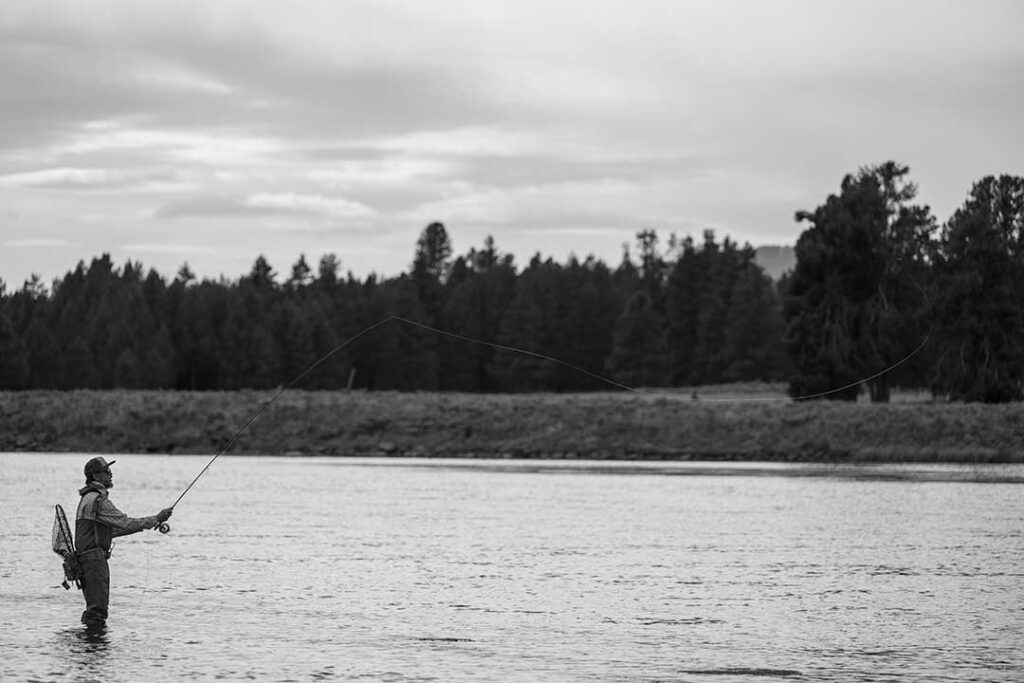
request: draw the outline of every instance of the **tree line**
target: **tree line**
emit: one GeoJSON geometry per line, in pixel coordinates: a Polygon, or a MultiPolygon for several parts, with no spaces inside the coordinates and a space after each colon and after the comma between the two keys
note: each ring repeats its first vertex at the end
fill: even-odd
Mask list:
{"type": "Polygon", "coordinates": [[[106,254],[82,263],[47,288],[36,276],[9,294],[0,282],[0,389],[130,388],[200,390],[266,389],[291,384],[302,388],[495,392],[608,390],[606,378],[630,387],[666,387],[749,381],[787,382],[791,395],[855,399],[865,385],[873,401],[887,401],[893,386],[921,387],[958,401],[1020,401],[1024,374],[1024,178],[989,176],[975,183],[964,205],[941,227],[926,206],[915,204],[916,190],[906,167],[890,161],[849,174],[821,206],[795,215],[806,226],[796,245],[796,267],[775,282],[757,265],[754,249],[707,231],[699,238],[670,236],[664,245],[655,230],[641,230],[614,267],[592,257],[559,262],[536,255],[522,269],[489,238],[479,247],[455,256],[445,225],[433,222],[420,233],[408,271],[394,277],[342,275],[338,255],[326,254],[313,267],[302,254],[283,277],[261,255],[239,279],[198,279],[185,264],[172,279],[131,260],[118,268],[106,254]],[[413,323],[392,320],[374,328],[393,314],[413,323]],[[342,346],[310,372],[308,368],[342,346]]]}

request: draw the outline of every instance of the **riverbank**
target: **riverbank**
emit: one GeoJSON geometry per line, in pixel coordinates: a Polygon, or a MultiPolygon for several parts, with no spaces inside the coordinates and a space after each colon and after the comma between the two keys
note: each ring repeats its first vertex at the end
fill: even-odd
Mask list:
{"type": "MultiPolygon", "coordinates": [[[[628,393],[484,395],[428,393],[288,391],[246,431],[229,452],[272,455],[632,459],[639,460],[756,460],[810,462],[913,462],[1024,463],[1024,411],[1021,406],[907,402],[884,405],[772,400],[772,392],[704,393],[695,400],[690,392],[658,396],[628,393]]],[[[0,451],[215,454],[273,396],[273,392],[74,391],[70,392],[0,392],[0,451]]]]}

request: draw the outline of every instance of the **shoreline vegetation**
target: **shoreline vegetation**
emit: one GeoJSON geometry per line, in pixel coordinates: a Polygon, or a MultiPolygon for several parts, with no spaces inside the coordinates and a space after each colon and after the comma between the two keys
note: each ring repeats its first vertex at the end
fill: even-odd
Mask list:
{"type": "MultiPolygon", "coordinates": [[[[351,456],[548,459],[915,463],[1024,463],[1024,413],[1017,404],[990,405],[932,402],[926,394],[897,395],[890,404],[787,400],[781,385],[756,384],[690,388],[647,393],[512,394],[286,391],[239,439],[227,454],[307,456],[351,456]]],[[[201,392],[80,390],[0,392],[0,452],[49,452],[215,454],[276,393],[272,391],[201,392]]]]}

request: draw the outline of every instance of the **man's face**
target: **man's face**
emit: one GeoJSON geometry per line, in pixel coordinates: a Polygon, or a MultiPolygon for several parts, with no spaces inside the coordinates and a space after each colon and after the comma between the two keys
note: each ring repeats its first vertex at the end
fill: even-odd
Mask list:
{"type": "Polygon", "coordinates": [[[95,479],[106,488],[111,488],[113,485],[112,473],[110,467],[108,466],[97,473],[95,479]]]}

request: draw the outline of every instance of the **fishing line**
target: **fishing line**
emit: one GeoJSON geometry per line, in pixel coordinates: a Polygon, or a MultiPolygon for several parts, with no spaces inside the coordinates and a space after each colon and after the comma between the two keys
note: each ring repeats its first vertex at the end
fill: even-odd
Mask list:
{"type": "MultiPolygon", "coordinates": [[[[230,449],[246,431],[290,389],[335,354],[359,338],[392,321],[396,321],[431,332],[459,340],[513,353],[528,356],[560,365],[616,388],[633,393],[667,399],[690,401],[695,400],[678,394],[633,387],[549,355],[513,346],[483,340],[447,330],[394,314],[365,328],[337,345],[309,366],[287,384],[280,387],[271,399],[260,407],[217,453],[211,458],[170,507],[174,508],[218,458],[230,449]]],[[[702,402],[714,403],[725,402],[733,403],[756,402],[797,401],[821,398],[848,390],[861,384],[875,380],[891,372],[916,356],[931,340],[933,320],[924,338],[914,349],[898,360],[875,373],[839,387],[820,392],[795,396],[767,397],[701,398],[702,402]]],[[[918,289],[931,312],[931,303],[925,291],[905,268],[904,273],[918,289]]],[[[169,533],[170,527],[165,523],[158,527],[161,533],[169,533]]]]}
{"type": "MultiPolygon", "coordinates": [[[[820,392],[794,396],[772,397],[744,397],[699,399],[703,402],[713,403],[722,402],[736,403],[751,402],[799,401],[821,398],[848,390],[861,384],[875,380],[891,372],[917,355],[930,341],[934,324],[933,311],[930,300],[925,291],[909,271],[902,267],[902,258],[897,257],[896,262],[921,295],[929,311],[930,325],[924,338],[915,349],[880,371],[839,387],[820,392]]],[[[457,333],[441,329],[416,321],[394,315],[390,318],[449,337],[497,349],[521,354],[556,363],[617,388],[633,393],[677,400],[693,401],[678,394],[632,387],[559,359],[536,352],[473,338],[457,333]]]]}
{"type": "MultiPolygon", "coordinates": [[[[568,362],[540,353],[500,344],[484,341],[438,328],[393,314],[388,320],[394,319],[414,326],[456,339],[530,356],[558,364],[603,382],[609,385],[632,393],[690,402],[695,400],[675,393],[632,387],[592,372],[568,362]]],[[[817,393],[780,397],[744,397],[700,399],[701,402],[727,402],[734,403],[749,402],[798,401],[819,398],[844,391],[887,374],[908,361],[926,346],[931,336],[930,329],[924,340],[912,351],[883,370],[840,387],[817,393]]]]}
{"type": "MultiPolygon", "coordinates": [[[[304,370],[286,385],[281,386],[271,400],[261,406],[251,417],[210,460],[182,492],[170,507],[172,510],[219,457],[229,450],[246,431],[255,423],[258,418],[277,402],[280,397],[302,379],[343,348],[357,339],[390,321],[397,316],[392,316],[365,328],[336,346],[304,370]]],[[[165,534],[170,532],[169,524],[163,523],[158,528],[160,532],[165,534]]]]}
{"type": "MultiPolygon", "coordinates": [[[[902,257],[897,256],[895,260],[902,270],[904,275],[911,281],[920,294],[928,311],[929,327],[923,339],[915,349],[894,363],[874,374],[837,388],[822,392],[792,397],[777,397],[760,399],[765,401],[776,400],[790,400],[794,401],[815,399],[842,392],[857,386],[877,379],[894,370],[916,356],[930,341],[934,327],[934,309],[926,291],[902,264],[902,257]]],[[[759,399],[735,399],[735,402],[758,400],[759,399]]]]}

